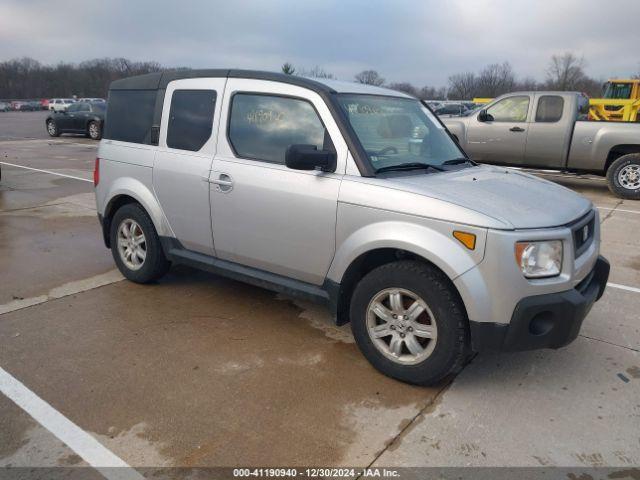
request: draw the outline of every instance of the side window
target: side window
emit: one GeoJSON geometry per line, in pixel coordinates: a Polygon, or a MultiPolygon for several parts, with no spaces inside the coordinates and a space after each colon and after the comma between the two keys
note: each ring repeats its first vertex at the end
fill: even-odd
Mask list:
{"type": "Polygon", "coordinates": [[[90,111],[90,107],[89,104],[83,103],[82,103],[78,105],[78,111],[83,112],[88,112],[90,111]]]}
{"type": "Polygon", "coordinates": [[[151,129],[153,122],[157,92],[156,90],[112,90],[109,94],[105,124],[104,138],[121,141],[145,144],[151,144],[151,129]]]}
{"type": "Polygon", "coordinates": [[[199,151],[211,136],[216,98],[216,92],[212,90],[175,90],[172,96],[167,133],[167,147],[191,151],[199,151]]]}
{"type": "Polygon", "coordinates": [[[562,117],[564,105],[564,99],[559,96],[546,95],[539,98],[535,118],[535,122],[542,122],[551,123],[558,122],[562,117]]]}
{"type": "Polygon", "coordinates": [[[527,118],[527,114],[529,105],[529,96],[514,96],[512,97],[508,97],[502,100],[488,108],[487,111],[491,121],[500,122],[525,122],[527,118]]]}
{"type": "Polygon", "coordinates": [[[80,105],[76,104],[71,104],[67,109],[68,112],[78,112],[79,110],[80,105]]]}
{"type": "Polygon", "coordinates": [[[293,98],[268,95],[239,93],[234,95],[231,107],[228,136],[235,153],[240,157],[281,164],[285,163],[285,152],[290,145],[299,144],[315,145],[319,150],[324,148],[330,150],[334,148],[322,122],[311,103],[305,100],[293,98]]]}

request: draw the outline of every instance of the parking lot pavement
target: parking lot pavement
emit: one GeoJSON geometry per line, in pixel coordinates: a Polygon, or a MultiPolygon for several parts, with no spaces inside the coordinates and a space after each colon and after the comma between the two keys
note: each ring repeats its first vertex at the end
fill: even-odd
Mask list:
{"type": "Polygon", "coordinates": [[[45,120],[49,112],[47,111],[38,111],[34,112],[0,112],[0,141],[5,140],[17,139],[20,140],[32,138],[48,138],[45,128],[45,120]]]}
{"type": "MultiPolygon", "coordinates": [[[[603,251],[612,261],[612,282],[632,289],[610,287],[589,314],[577,341],[560,351],[478,355],[450,385],[431,389],[414,387],[390,380],[372,369],[355,347],[348,327],[334,328],[324,308],[297,302],[260,289],[185,268],[176,268],[156,285],[142,286],[121,280],[101,239],[93,204],[91,178],[96,145],[77,137],[62,137],[53,144],[46,140],[0,141],[0,152],[5,152],[0,195],[0,367],[62,416],[125,462],[133,466],[290,465],[596,465],[640,465],[640,334],[637,313],[640,309],[639,240],[632,238],[640,220],[639,205],[609,196],[606,185],[597,179],[553,178],[589,196],[602,209],[603,251]],[[46,170],[54,174],[8,166],[6,162],[46,170]]],[[[0,393],[0,465],[82,465],[82,454],[60,442],[61,432],[49,431],[0,393]]]]}

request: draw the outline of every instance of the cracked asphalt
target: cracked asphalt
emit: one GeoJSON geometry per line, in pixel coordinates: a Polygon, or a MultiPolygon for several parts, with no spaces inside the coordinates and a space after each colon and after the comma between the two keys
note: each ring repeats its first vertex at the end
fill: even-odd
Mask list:
{"type": "MultiPolygon", "coordinates": [[[[579,339],[564,349],[521,353],[477,355],[451,383],[434,388],[412,387],[386,378],[372,369],[355,347],[348,327],[335,327],[323,307],[296,301],[264,290],[181,267],[153,286],[141,286],[122,280],[101,240],[90,181],[97,144],[83,137],[65,136],[50,140],[44,133],[44,113],[0,113],[0,280],[0,367],[131,466],[305,466],[541,466],[637,468],[640,464],[640,224],[640,203],[613,198],[602,179],[546,176],[587,196],[601,209],[603,253],[612,263],[610,286],[585,321],[579,339]],[[13,166],[9,164],[61,173],[68,177],[13,166]]],[[[85,466],[80,455],[0,393],[0,466],[85,466]]]]}

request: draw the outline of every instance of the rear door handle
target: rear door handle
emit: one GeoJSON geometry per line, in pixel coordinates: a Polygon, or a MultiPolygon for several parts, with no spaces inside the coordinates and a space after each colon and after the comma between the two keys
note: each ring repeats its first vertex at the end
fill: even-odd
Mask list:
{"type": "Polygon", "coordinates": [[[509,129],[512,132],[523,132],[526,130],[524,129],[516,126],[509,129]]]}

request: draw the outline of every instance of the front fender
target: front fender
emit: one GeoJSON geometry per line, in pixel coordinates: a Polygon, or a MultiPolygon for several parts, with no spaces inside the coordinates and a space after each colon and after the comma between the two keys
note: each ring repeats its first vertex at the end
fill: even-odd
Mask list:
{"type": "Polygon", "coordinates": [[[464,225],[457,225],[444,222],[434,222],[430,225],[423,225],[402,221],[382,221],[361,227],[349,234],[339,245],[328,273],[328,278],[336,283],[340,283],[347,269],[358,257],[372,250],[387,248],[403,250],[414,254],[434,264],[453,280],[483,261],[486,236],[486,229],[464,225]],[[473,251],[467,249],[451,235],[455,229],[476,234],[476,245],[473,251]]]}

